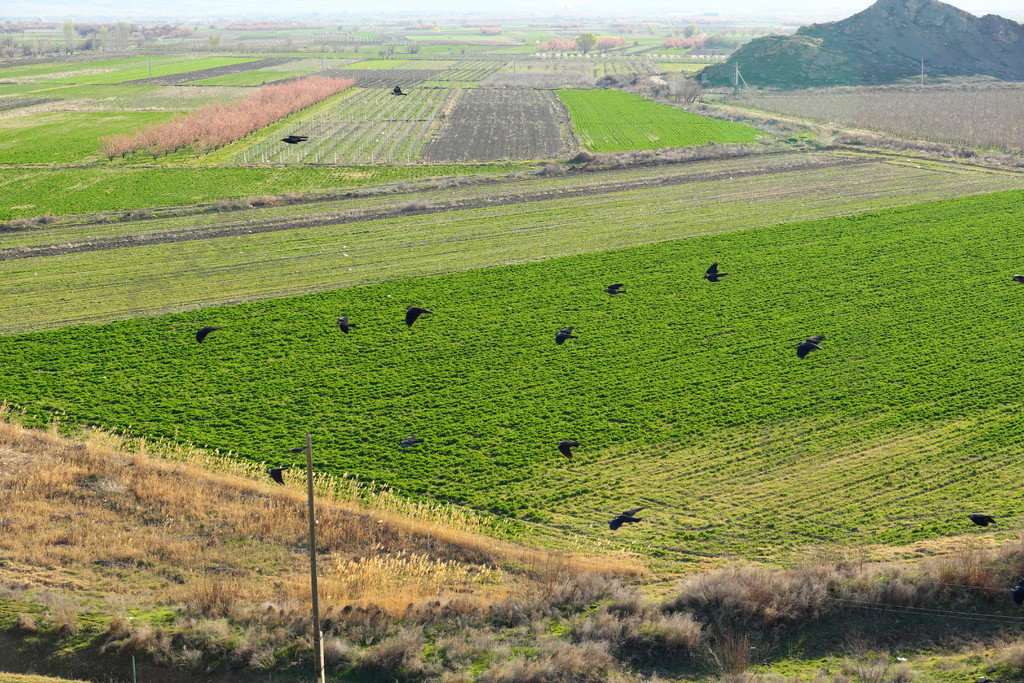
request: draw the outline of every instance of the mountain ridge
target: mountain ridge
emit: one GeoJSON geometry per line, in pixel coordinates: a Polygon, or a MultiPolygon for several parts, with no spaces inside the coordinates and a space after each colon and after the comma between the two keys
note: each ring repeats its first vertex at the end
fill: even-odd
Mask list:
{"type": "Polygon", "coordinates": [[[739,49],[724,63],[709,66],[702,73],[712,85],[730,84],[737,64],[747,83],[765,87],[808,87],[889,83],[920,74],[923,60],[926,75],[943,77],[984,75],[1006,80],[1024,80],[1024,25],[993,14],[978,17],[938,0],[879,0],[868,8],[839,21],[802,26],[792,35],[763,37],[752,41],[739,49]]]}

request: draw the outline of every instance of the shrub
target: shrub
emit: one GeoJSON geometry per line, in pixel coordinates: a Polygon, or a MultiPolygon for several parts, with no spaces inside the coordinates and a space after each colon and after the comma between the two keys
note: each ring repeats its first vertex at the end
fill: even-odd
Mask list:
{"type": "Polygon", "coordinates": [[[428,672],[426,664],[422,661],[421,652],[425,641],[420,627],[402,628],[393,637],[367,649],[355,668],[366,673],[384,675],[389,678],[404,679],[416,678],[428,672]]]}
{"type": "Polygon", "coordinates": [[[19,632],[24,634],[28,634],[37,632],[38,628],[37,622],[33,616],[25,613],[19,613],[14,624],[14,629],[19,632]]]}
{"type": "Polygon", "coordinates": [[[428,204],[422,201],[414,201],[408,203],[401,207],[400,211],[403,213],[411,213],[423,211],[429,208],[428,204]]]}
{"type": "Polygon", "coordinates": [[[560,176],[565,175],[567,168],[563,165],[550,162],[545,162],[537,173],[540,176],[560,176]]]}

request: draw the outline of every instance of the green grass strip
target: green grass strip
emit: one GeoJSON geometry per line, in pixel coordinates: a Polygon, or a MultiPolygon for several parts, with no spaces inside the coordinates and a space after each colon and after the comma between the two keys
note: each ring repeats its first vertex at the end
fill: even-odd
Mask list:
{"type": "Polygon", "coordinates": [[[593,152],[607,152],[701,145],[709,142],[730,143],[750,142],[765,134],[746,125],[699,116],[670,106],[659,104],[635,95],[615,90],[560,90],[557,95],[567,107],[577,136],[585,148],[593,152]]]}

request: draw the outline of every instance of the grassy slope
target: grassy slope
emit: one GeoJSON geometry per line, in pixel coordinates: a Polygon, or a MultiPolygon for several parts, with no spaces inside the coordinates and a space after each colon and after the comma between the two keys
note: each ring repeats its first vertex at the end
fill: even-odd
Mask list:
{"type": "MultiPolygon", "coordinates": [[[[133,248],[130,252],[113,251],[0,262],[0,331],[9,332],[133,316],[349,286],[562,256],[785,222],[845,214],[904,204],[909,195],[920,201],[1022,185],[1020,177],[958,174],[884,164],[876,164],[744,177],[592,196],[585,199],[571,198],[378,221],[133,248]]],[[[266,170],[288,179],[343,172],[311,169],[308,176],[297,170],[266,170]]],[[[230,221],[259,221],[282,210],[227,216],[230,221]]],[[[54,243],[86,238],[78,228],[72,233],[55,232],[54,243]]],[[[197,172],[191,177],[197,192],[214,191],[199,184],[210,175],[197,172]]],[[[172,171],[152,171],[153,178],[182,179],[172,171]]],[[[724,168],[720,163],[685,168],[685,172],[724,168]]],[[[571,189],[577,181],[570,178],[549,186],[571,189]]],[[[245,175],[225,170],[223,183],[245,175]]],[[[12,247],[24,244],[17,235],[10,237],[12,247]]],[[[404,197],[396,202],[401,207],[410,201],[404,197]]]]}
{"type": "MultiPolygon", "coordinates": [[[[381,491],[352,501],[348,485],[336,501],[322,485],[317,507],[321,617],[332,619],[325,632],[329,680],[450,680],[456,672],[508,681],[526,668],[539,680],[576,679],[638,681],[657,673],[661,680],[719,680],[723,669],[767,670],[753,663],[769,660],[772,673],[804,680],[825,668],[851,675],[887,670],[893,678],[913,672],[927,680],[969,681],[982,671],[1010,681],[1020,672],[1022,625],[1007,597],[1021,566],[1020,539],[1000,544],[963,538],[896,549],[914,562],[858,565],[837,552],[803,559],[802,565],[786,571],[731,567],[687,579],[664,600],[650,600],[606,577],[644,575],[636,560],[618,553],[554,555],[481,536],[469,517],[404,505],[381,491]],[[884,612],[855,609],[846,600],[889,603],[884,612]],[[937,614],[906,609],[914,605],[941,606],[937,614]],[[366,604],[383,606],[386,613],[360,611],[366,604]],[[911,660],[897,666],[896,653],[911,660]],[[744,654],[735,644],[754,646],[744,654]]],[[[0,420],[0,498],[5,532],[0,537],[0,669],[102,680],[129,680],[133,659],[139,680],[291,681],[308,679],[310,646],[303,487],[290,471],[284,488],[273,485],[266,476],[225,461],[91,432],[72,440],[0,420]]],[[[56,683],[63,680],[0,672],[3,683],[56,683]]]]}
{"type": "Polygon", "coordinates": [[[700,145],[709,142],[735,143],[753,141],[764,133],[745,125],[695,115],[685,111],[650,101],[635,95],[615,90],[560,90],[558,95],[568,109],[575,132],[583,147],[593,152],[657,149],[667,147],[700,145]]]}
{"type": "Polygon", "coordinates": [[[966,513],[978,508],[1011,518],[1024,513],[1014,468],[1019,432],[1013,314],[1023,293],[1009,278],[1020,246],[1021,192],[1009,192],[822,221],[783,225],[516,266],[425,278],[164,317],[4,338],[0,349],[8,363],[0,394],[39,415],[66,410],[69,418],[234,449],[244,458],[289,462],[278,450],[290,435],[311,429],[324,463],[415,492],[532,519],[600,539],[608,513],[642,504],[652,509],[648,524],[618,535],[646,551],[675,558],[722,553],[748,555],[819,543],[895,543],[962,532],[966,513]],[[826,334],[825,351],[797,361],[795,342],[811,334],[826,334]],[[579,459],[565,464],[552,446],[561,437],[583,442],[579,459]],[[436,311],[408,330],[400,320],[406,305],[421,305],[436,311]],[[716,287],[699,278],[712,259],[733,273],[716,287]],[[332,327],[335,316],[345,313],[360,327],[347,338],[332,327]],[[191,334],[206,323],[226,327],[199,347],[191,334]],[[554,331],[574,325],[581,338],[555,347],[554,331]],[[612,281],[626,282],[630,294],[610,300],[601,289],[612,281]],[[405,452],[395,444],[410,433],[427,441],[405,452]]]}
{"type": "MultiPolygon", "coordinates": [[[[0,409],[0,662],[1,669],[103,680],[130,680],[135,657],[140,681],[184,680],[190,669],[203,680],[256,681],[302,680],[309,670],[309,584],[304,483],[298,474],[286,473],[287,487],[278,487],[261,471],[163,446],[129,442],[95,431],[73,440],[11,424],[0,409]]],[[[532,609],[551,577],[591,573],[632,575],[643,570],[634,559],[615,553],[553,555],[484,536],[472,518],[453,510],[416,508],[383,492],[360,491],[344,481],[333,497],[331,482],[321,480],[317,505],[321,617],[335,621],[325,640],[347,656],[328,658],[335,681],[359,652],[397,630],[393,620],[411,604],[419,605],[420,619],[429,623],[435,600],[460,601],[455,614],[475,614],[501,604],[511,593],[532,609]],[[376,620],[341,608],[376,605],[390,612],[376,620]]],[[[0,681],[32,682],[0,673],[0,681]]],[[[465,652],[469,660],[483,659],[483,652],[465,652]]]]}

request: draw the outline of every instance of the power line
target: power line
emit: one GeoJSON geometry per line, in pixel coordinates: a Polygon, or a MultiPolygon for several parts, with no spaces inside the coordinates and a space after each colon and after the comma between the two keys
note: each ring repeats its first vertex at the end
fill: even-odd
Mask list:
{"type": "Polygon", "coordinates": [[[829,597],[825,599],[847,606],[865,609],[872,609],[877,611],[902,612],[924,616],[940,616],[952,618],[1002,624],[1024,624],[1024,617],[995,614],[982,614],[952,610],[891,604],[857,600],[847,598],[829,597]]]}

